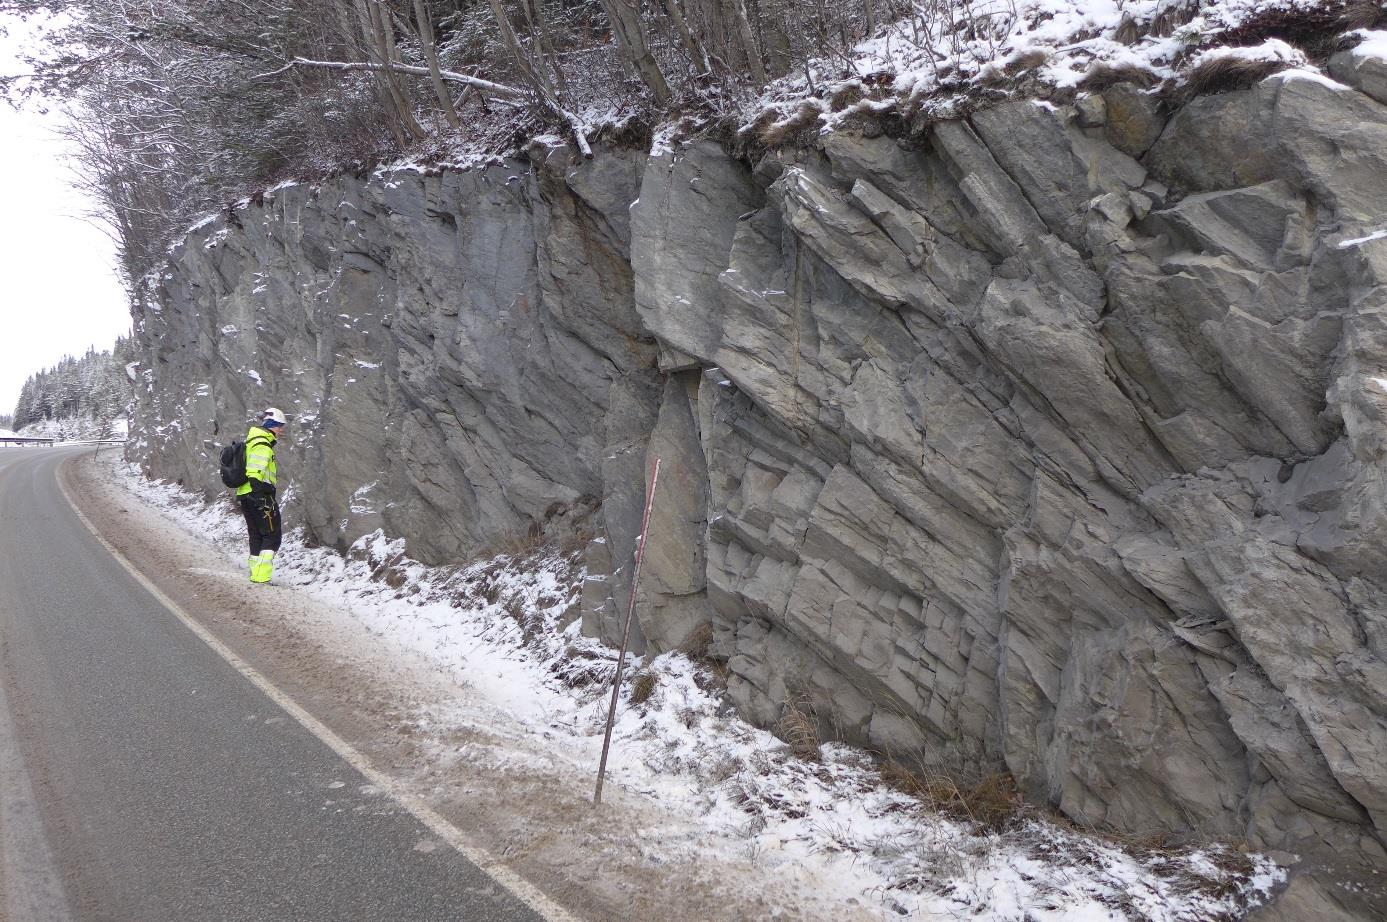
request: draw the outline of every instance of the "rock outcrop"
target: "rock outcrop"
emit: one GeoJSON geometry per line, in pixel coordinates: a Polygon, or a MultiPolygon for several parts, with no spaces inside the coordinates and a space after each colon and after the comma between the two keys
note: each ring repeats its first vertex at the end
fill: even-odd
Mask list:
{"type": "Polygon", "coordinates": [[[589,161],[537,144],[526,161],[472,170],[398,170],[277,189],[192,231],[137,311],[144,375],[132,452],[151,473],[216,492],[214,446],[237,434],[254,408],[271,402],[291,412],[288,512],[314,540],[342,547],[378,528],[406,538],[411,555],[431,563],[462,559],[513,537],[589,533],[584,630],[611,638],[619,628],[651,462],[663,463],[640,600],[639,648],[670,650],[701,634],[728,668],[731,697],[749,718],[770,726],[789,702],[818,716],[824,732],[883,751],[995,765],[1075,820],[1128,831],[1232,837],[1301,857],[1308,875],[1265,918],[1306,911],[1373,919],[1387,904],[1378,875],[1387,868],[1387,233],[1387,112],[1378,69],[1343,60],[1334,72],[1355,87],[1292,71],[1245,90],[1195,99],[1166,120],[1140,92],[1120,85],[1079,110],[1017,100],[895,140],[876,130],[825,135],[813,150],[775,153],[748,165],[708,141],[648,153],[603,148],[589,161]]]}

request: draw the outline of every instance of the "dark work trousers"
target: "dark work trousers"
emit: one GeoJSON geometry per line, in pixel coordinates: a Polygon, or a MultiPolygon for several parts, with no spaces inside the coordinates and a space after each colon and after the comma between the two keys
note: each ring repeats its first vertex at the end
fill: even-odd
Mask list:
{"type": "Polygon", "coordinates": [[[276,497],[272,494],[249,493],[238,498],[247,524],[250,556],[258,556],[262,550],[279,551],[282,530],[280,512],[276,497]]]}

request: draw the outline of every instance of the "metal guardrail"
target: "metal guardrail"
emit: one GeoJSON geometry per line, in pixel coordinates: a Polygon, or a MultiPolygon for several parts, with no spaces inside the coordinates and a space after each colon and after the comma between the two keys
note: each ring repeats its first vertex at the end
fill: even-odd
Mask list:
{"type": "Polygon", "coordinates": [[[0,447],[24,447],[30,445],[52,446],[56,440],[52,438],[26,437],[0,437],[0,447]]]}

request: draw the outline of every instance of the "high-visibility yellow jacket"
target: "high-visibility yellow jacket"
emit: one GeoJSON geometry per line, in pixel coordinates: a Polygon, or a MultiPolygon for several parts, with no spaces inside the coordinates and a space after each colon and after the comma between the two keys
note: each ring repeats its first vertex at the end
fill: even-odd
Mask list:
{"type": "Polygon", "coordinates": [[[263,481],[273,487],[277,485],[277,466],[274,449],[276,438],[272,432],[258,426],[251,426],[245,440],[247,483],[238,488],[236,492],[237,496],[248,494],[254,489],[254,481],[263,481]]]}

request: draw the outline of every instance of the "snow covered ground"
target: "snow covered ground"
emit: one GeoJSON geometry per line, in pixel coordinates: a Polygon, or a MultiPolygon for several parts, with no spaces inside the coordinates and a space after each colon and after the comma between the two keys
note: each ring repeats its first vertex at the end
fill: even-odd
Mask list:
{"type": "MultiPolygon", "coordinates": [[[[1220,845],[1184,849],[1126,846],[1072,831],[1033,811],[1022,811],[996,831],[961,814],[944,815],[886,782],[865,753],[842,745],[823,744],[819,760],[796,758],[787,743],[738,719],[722,699],[716,668],[673,653],[630,663],[622,689],[607,783],[625,797],[647,798],[694,827],[640,830],[649,860],[664,863],[741,854],[771,876],[806,881],[822,905],[877,917],[1003,920],[1213,920],[1238,918],[1269,893],[1283,875],[1269,860],[1220,845]]],[[[459,568],[429,568],[405,558],[402,545],[377,534],[358,541],[345,560],[331,550],[306,548],[298,534],[287,538],[275,580],[335,610],[344,629],[368,638],[372,652],[402,676],[419,671],[448,677],[470,701],[455,708],[423,706],[408,716],[440,764],[532,765],[538,751],[571,765],[596,766],[616,652],[580,634],[574,615],[583,572],[578,557],[540,548],[459,568]],[[487,709],[488,742],[457,743],[459,730],[478,721],[477,700],[487,709]]],[[[244,523],[226,504],[208,505],[173,486],[149,482],[130,465],[114,462],[120,484],[185,532],[214,540],[231,565],[244,565],[244,523]]]]}
{"type": "Polygon", "coordinates": [[[127,437],[129,428],[127,419],[123,418],[103,421],[90,417],[70,417],[70,418],[46,420],[22,427],[18,434],[26,437],[53,438],[59,441],[82,441],[96,439],[123,439],[127,437]]]}

